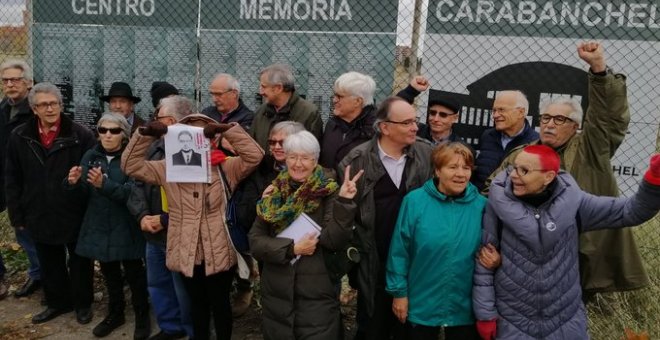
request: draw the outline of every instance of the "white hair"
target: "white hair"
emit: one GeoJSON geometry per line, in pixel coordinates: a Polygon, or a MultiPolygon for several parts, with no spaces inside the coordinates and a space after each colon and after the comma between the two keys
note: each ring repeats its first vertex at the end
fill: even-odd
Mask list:
{"type": "Polygon", "coordinates": [[[374,95],[376,88],[376,84],[373,78],[367,75],[357,72],[348,72],[339,76],[334,83],[334,91],[347,91],[350,95],[359,97],[363,99],[363,107],[374,103],[374,95]]]}
{"type": "Polygon", "coordinates": [[[214,82],[217,80],[222,79],[226,79],[227,83],[227,89],[225,90],[236,90],[239,94],[240,92],[240,83],[235,77],[230,74],[226,73],[218,73],[214,78],[212,82],[214,82]]]}
{"type": "Polygon", "coordinates": [[[19,69],[23,72],[22,76],[27,80],[32,81],[33,77],[31,69],[27,62],[23,60],[15,59],[10,59],[0,64],[0,73],[1,73],[8,69],[19,69]]]}
{"type": "Polygon", "coordinates": [[[177,121],[181,120],[187,116],[193,113],[193,102],[185,96],[178,95],[174,95],[161,99],[160,106],[160,110],[166,109],[169,114],[170,112],[174,115],[177,121]]]}
{"type": "Polygon", "coordinates": [[[527,115],[529,111],[529,102],[526,96],[522,91],[516,90],[504,90],[506,91],[501,91],[497,92],[496,97],[496,99],[501,96],[506,95],[511,95],[515,96],[515,107],[523,108],[524,110],[524,115],[527,115]]]}
{"type": "Polygon", "coordinates": [[[307,131],[299,131],[299,132],[289,135],[285,140],[283,144],[283,149],[286,154],[295,153],[303,153],[312,155],[317,161],[320,154],[320,146],[318,141],[315,136],[311,133],[307,131]]]}
{"type": "Polygon", "coordinates": [[[298,122],[294,121],[281,121],[276,124],[272,127],[270,131],[269,136],[271,136],[277,133],[282,132],[288,136],[296,133],[301,131],[305,131],[304,125],[298,122]]]}
{"type": "Polygon", "coordinates": [[[540,104],[539,108],[539,112],[541,115],[545,113],[547,109],[550,105],[565,105],[569,107],[570,111],[568,117],[580,126],[581,126],[583,117],[583,112],[581,104],[577,99],[570,97],[557,97],[553,98],[547,99],[540,104]]]}
{"type": "Polygon", "coordinates": [[[37,93],[45,93],[53,95],[56,97],[61,107],[63,103],[62,95],[60,89],[51,83],[47,82],[45,82],[34,85],[28,94],[28,102],[32,108],[36,104],[35,97],[37,93]]]}

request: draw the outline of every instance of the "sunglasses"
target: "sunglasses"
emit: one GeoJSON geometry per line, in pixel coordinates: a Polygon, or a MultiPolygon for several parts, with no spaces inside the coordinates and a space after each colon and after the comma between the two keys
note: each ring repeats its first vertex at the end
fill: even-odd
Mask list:
{"type": "Polygon", "coordinates": [[[283,145],[284,140],[279,140],[269,139],[268,141],[268,145],[270,146],[274,146],[279,144],[280,146],[284,146],[283,145]]]}
{"type": "Polygon", "coordinates": [[[428,110],[428,116],[433,116],[437,115],[442,118],[447,118],[448,116],[452,116],[456,114],[457,113],[450,113],[434,110],[428,110]]]}
{"type": "Polygon", "coordinates": [[[96,128],[98,129],[97,130],[100,135],[103,135],[109,132],[114,135],[118,135],[118,134],[122,133],[122,129],[118,127],[114,128],[108,128],[100,126],[96,128]]]}

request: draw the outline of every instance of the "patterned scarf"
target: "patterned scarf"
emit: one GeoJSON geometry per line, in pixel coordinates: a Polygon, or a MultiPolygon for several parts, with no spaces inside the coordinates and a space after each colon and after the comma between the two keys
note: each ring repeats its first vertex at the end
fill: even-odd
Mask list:
{"type": "Polygon", "coordinates": [[[338,188],[337,182],[333,179],[325,176],[321,166],[317,165],[313,172],[308,179],[297,188],[292,185],[293,181],[287,171],[282,171],[272,183],[275,189],[270,196],[261,199],[257,204],[257,215],[267,222],[273,225],[275,233],[279,233],[287,227],[303,212],[310,213],[319,207],[321,199],[335,192],[338,188]]]}

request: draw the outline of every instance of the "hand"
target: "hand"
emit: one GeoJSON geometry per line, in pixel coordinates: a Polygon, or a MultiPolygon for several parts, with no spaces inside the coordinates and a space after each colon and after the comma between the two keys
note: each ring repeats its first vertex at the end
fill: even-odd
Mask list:
{"type": "Polygon", "coordinates": [[[222,133],[226,131],[232,127],[236,125],[236,123],[231,123],[227,124],[221,123],[208,123],[204,128],[204,134],[206,138],[213,139],[218,133],[222,133]]]}
{"type": "Polygon", "coordinates": [[[496,330],[497,326],[496,319],[493,319],[488,321],[478,320],[476,322],[476,327],[478,332],[482,339],[487,340],[492,340],[496,339],[496,330]]]}
{"type": "Polygon", "coordinates": [[[501,258],[499,253],[493,245],[489,243],[488,245],[482,246],[479,252],[478,259],[479,263],[485,268],[490,270],[494,270],[498,268],[501,264],[501,258]]]}
{"type": "Polygon", "coordinates": [[[263,198],[267,197],[271,195],[275,189],[275,187],[271,184],[263,191],[262,195],[262,199],[263,198]]]}
{"type": "Polygon", "coordinates": [[[313,234],[309,233],[305,235],[298,243],[294,244],[294,255],[311,255],[315,252],[316,246],[318,242],[318,238],[313,234]]]}
{"type": "Polygon", "coordinates": [[[344,180],[340,188],[338,196],[348,199],[353,199],[357,192],[357,188],[356,184],[357,180],[361,177],[365,170],[360,170],[352,179],[350,176],[350,172],[351,166],[349,165],[345,167],[344,180]]]}
{"type": "Polygon", "coordinates": [[[140,220],[140,224],[141,230],[147,232],[152,233],[156,233],[163,229],[163,227],[161,224],[160,219],[160,215],[146,215],[140,220]]]}
{"type": "Polygon", "coordinates": [[[160,138],[163,135],[167,133],[168,129],[168,127],[164,124],[158,121],[151,121],[144,126],[139,128],[139,131],[141,135],[146,136],[151,136],[156,138],[160,138]]]}
{"type": "Polygon", "coordinates": [[[407,297],[404,297],[400,298],[393,298],[392,306],[392,310],[395,315],[397,318],[401,323],[405,323],[407,318],[408,312],[408,299],[407,297]]]}
{"type": "Polygon", "coordinates": [[[75,166],[70,169],[67,179],[69,185],[73,185],[77,183],[79,180],[82,174],[82,167],[80,166],[75,166]]]}
{"type": "Polygon", "coordinates": [[[417,91],[422,92],[426,91],[429,87],[430,85],[428,81],[424,76],[418,75],[413,78],[410,82],[410,86],[417,90],[417,91]]]}
{"type": "Polygon", "coordinates": [[[102,186],[104,177],[100,167],[96,167],[94,168],[90,168],[87,175],[87,182],[91,184],[93,186],[97,188],[101,188],[102,186]]]}
{"type": "Polygon", "coordinates": [[[606,64],[602,45],[596,42],[587,42],[579,44],[577,49],[579,57],[590,65],[591,70],[593,73],[597,73],[602,72],[606,70],[606,64]]]}

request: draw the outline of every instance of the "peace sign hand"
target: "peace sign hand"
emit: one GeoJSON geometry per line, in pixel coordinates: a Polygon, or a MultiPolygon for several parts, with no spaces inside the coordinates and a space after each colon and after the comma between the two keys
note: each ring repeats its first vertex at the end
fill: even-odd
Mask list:
{"type": "Polygon", "coordinates": [[[338,194],[340,198],[353,199],[357,192],[357,188],[356,184],[357,180],[361,177],[365,170],[360,170],[352,179],[350,176],[350,170],[351,166],[349,165],[345,167],[344,180],[338,194]]]}

